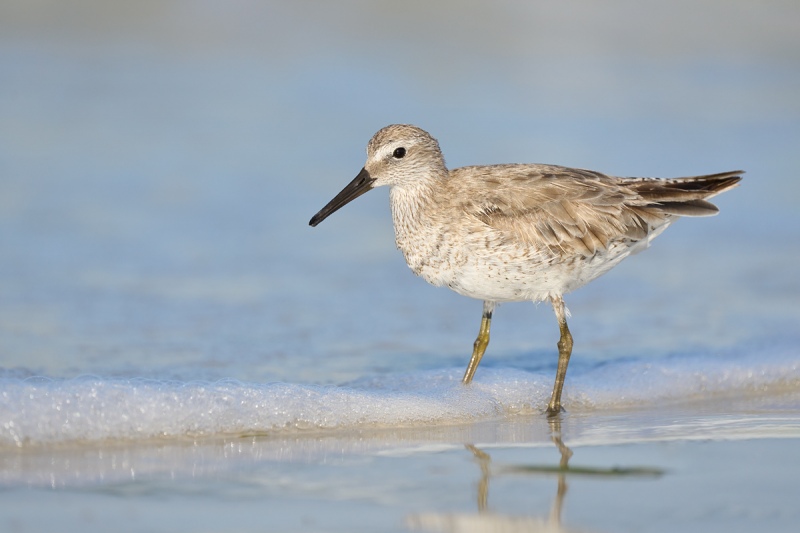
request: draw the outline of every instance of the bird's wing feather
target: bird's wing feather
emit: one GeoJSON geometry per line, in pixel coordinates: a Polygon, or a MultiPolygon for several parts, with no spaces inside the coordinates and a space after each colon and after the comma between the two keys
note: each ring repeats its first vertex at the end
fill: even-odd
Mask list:
{"type": "Polygon", "coordinates": [[[589,171],[542,165],[507,165],[499,167],[471,167],[470,173],[453,172],[452,180],[470,180],[458,186],[483,191],[483,195],[459,195],[467,199],[462,206],[463,211],[501,233],[504,243],[548,248],[560,255],[578,255],[587,257],[608,248],[611,243],[618,240],[638,241],[645,238],[652,230],[668,221],[670,214],[647,208],[650,201],[641,197],[636,191],[624,185],[624,180],[589,171]],[[484,172],[476,172],[475,168],[485,168],[484,172]]]}

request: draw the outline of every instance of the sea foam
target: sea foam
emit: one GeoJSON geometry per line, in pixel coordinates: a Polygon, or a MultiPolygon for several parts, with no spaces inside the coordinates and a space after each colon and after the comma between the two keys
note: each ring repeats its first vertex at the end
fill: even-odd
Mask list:
{"type": "MultiPolygon", "coordinates": [[[[8,372],[0,380],[0,447],[20,447],[74,442],[166,438],[198,438],[229,435],[276,434],[295,431],[458,424],[541,410],[548,399],[553,377],[550,373],[537,373],[505,368],[481,368],[471,386],[460,385],[461,368],[375,376],[340,385],[324,385],[280,383],[251,383],[233,380],[187,382],[83,376],[67,379],[40,377],[18,377],[8,372]]],[[[735,353],[610,361],[592,367],[574,368],[568,376],[563,403],[570,413],[612,409],[649,408],[716,397],[767,396],[800,390],[800,360],[794,345],[765,348],[751,347],[735,353]]]]}

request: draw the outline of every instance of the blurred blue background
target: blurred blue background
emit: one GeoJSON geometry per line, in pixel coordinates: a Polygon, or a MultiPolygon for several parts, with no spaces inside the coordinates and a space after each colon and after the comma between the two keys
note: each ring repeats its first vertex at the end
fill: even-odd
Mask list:
{"type": "MultiPolygon", "coordinates": [[[[417,123],[438,138],[450,166],[532,161],[582,167],[622,176],[679,176],[746,169],[743,186],[716,199],[722,213],[713,219],[679,221],[648,250],[569,298],[577,366],[620,357],[747,347],[778,341],[797,347],[798,305],[800,121],[800,4],[794,1],[560,2],[188,2],[4,1],[0,3],[0,355],[5,375],[67,377],[83,374],[169,378],[337,383],[372,374],[465,366],[479,322],[481,304],[427,285],[409,272],[394,244],[386,190],[373,191],[312,230],[307,220],[360,170],[367,140],[384,124],[417,123]]],[[[557,329],[549,306],[514,304],[499,309],[485,366],[554,368],[557,329]]]]}

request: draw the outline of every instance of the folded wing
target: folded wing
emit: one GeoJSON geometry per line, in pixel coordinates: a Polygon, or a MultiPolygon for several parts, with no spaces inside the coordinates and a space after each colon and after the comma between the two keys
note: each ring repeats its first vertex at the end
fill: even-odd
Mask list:
{"type": "Polygon", "coordinates": [[[472,217],[500,232],[504,244],[532,246],[541,249],[547,249],[560,256],[577,256],[588,257],[607,250],[613,243],[624,242],[633,245],[649,236],[679,216],[706,216],[716,214],[719,210],[705,199],[736,186],[742,172],[736,171],[704,176],[668,179],[642,178],[619,178],[585,170],[543,165],[504,165],[501,173],[499,167],[485,167],[485,172],[475,173],[476,166],[468,173],[462,174],[455,170],[451,179],[458,180],[469,175],[472,182],[458,185],[483,191],[483,195],[459,195],[468,198],[461,207],[472,217]]]}

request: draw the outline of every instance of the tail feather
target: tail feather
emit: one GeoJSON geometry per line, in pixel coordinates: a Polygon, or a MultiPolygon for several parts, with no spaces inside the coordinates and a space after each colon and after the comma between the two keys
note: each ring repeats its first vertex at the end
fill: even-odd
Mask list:
{"type": "Polygon", "coordinates": [[[716,174],[702,176],[666,179],[647,179],[637,180],[633,187],[641,199],[647,202],[647,207],[669,214],[679,216],[708,216],[716,214],[719,210],[716,206],[705,200],[737,186],[744,171],[730,171],[716,174]]]}
{"type": "Polygon", "coordinates": [[[694,200],[686,202],[659,202],[654,206],[660,211],[666,214],[681,216],[692,216],[696,217],[705,216],[711,216],[717,214],[720,210],[713,204],[703,200],[694,200]]]}

